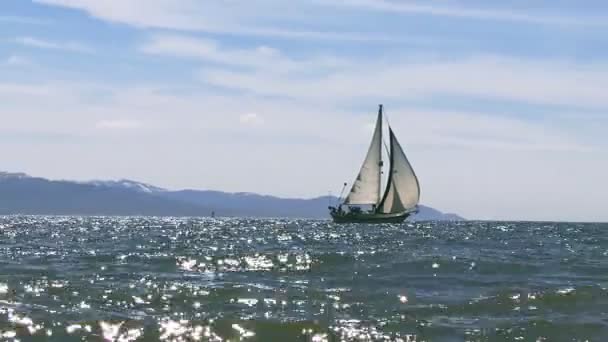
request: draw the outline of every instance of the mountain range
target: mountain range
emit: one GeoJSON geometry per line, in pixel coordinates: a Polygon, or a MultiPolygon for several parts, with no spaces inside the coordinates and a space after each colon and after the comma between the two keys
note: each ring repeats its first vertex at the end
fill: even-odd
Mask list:
{"type": "MultiPolygon", "coordinates": [[[[307,218],[322,219],[329,218],[327,209],[328,205],[337,203],[337,197],[325,196],[308,199],[282,198],[252,193],[231,193],[207,190],[185,190],[173,191],[147,184],[130,180],[81,182],[40,178],[21,173],[0,172],[0,215],[19,214],[46,215],[80,215],[153,216],[208,216],[214,213],[218,216],[307,218]]],[[[456,214],[445,214],[435,209],[421,205],[413,220],[464,220],[456,214]]]]}

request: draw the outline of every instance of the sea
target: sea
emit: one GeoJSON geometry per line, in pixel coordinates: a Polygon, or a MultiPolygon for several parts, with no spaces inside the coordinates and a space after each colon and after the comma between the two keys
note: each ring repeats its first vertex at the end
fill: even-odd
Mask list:
{"type": "Polygon", "coordinates": [[[0,341],[423,341],[608,341],[608,224],[531,222],[412,222],[399,225],[338,225],[321,220],[218,218],[90,217],[0,216],[0,341]]]}

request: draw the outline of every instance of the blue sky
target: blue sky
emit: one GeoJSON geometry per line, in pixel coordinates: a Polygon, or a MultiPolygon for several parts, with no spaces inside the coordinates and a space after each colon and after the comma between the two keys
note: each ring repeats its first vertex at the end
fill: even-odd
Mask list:
{"type": "Polygon", "coordinates": [[[58,179],[101,179],[130,178],[170,188],[192,188],[258,192],[283,196],[310,197],[338,191],[341,184],[354,178],[369,142],[377,104],[384,103],[390,120],[422,183],[422,203],[476,219],[608,220],[608,181],[604,180],[608,169],[608,95],[608,4],[604,1],[501,1],[291,0],[224,1],[170,0],[3,0],[0,4],[0,142],[3,169],[58,179]]]}

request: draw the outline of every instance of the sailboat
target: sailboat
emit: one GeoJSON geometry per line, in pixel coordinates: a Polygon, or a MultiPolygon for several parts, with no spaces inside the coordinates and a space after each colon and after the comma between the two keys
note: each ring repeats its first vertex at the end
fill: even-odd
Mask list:
{"type": "Polygon", "coordinates": [[[383,143],[383,106],[379,105],[378,115],[372,141],[365,159],[357,177],[343,203],[336,207],[329,206],[330,214],[335,223],[401,223],[408,217],[417,212],[420,195],[420,186],[417,177],[392,129],[389,124],[389,137],[388,158],[389,162],[386,186],[382,189],[383,161],[382,151],[383,143]],[[360,206],[371,206],[370,210],[363,210],[360,206]],[[348,210],[344,210],[342,206],[346,206],[348,210]]]}

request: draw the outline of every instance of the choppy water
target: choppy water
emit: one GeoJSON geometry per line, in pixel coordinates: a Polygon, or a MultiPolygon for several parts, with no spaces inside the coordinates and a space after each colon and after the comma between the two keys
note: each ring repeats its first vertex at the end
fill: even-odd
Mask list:
{"type": "Polygon", "coordinates": [[[324,221],[221,219],[30,217],[0,217],[0,340],[108,341],[162,340],[251,341],[608,341],[608,224],[498,223],[421,223],[398,225],[335,225],[324,221]]]}

